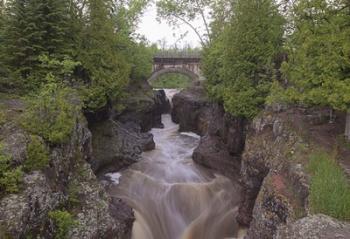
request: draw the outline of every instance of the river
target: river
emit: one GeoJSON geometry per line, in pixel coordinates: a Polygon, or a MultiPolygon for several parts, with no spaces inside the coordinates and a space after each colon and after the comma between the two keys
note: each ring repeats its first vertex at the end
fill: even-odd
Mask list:
{"type": "MultiPolygon", "coordinates": [[[[192,133],[179,133],[179,126],[172,122],[170,115],[162,115],[162,121],[165,129],[152,129],[157,149],[143,154],[144,160],[140,161],[121,173],[111,174],[115,182],[112,190],[112,195],[121,198],[134,209],[136,220],[133,227],[132,239],[219,239],[240,237],[240,231],[235,222],[238,200],[238,193],[230,180],[223,176],[212,173],[211,171],[196,165],[191,158],[193,151],[199,143],[200,137],[192,133]]],[[[174,90],[166,93],[171,97],[174,90]]]]}

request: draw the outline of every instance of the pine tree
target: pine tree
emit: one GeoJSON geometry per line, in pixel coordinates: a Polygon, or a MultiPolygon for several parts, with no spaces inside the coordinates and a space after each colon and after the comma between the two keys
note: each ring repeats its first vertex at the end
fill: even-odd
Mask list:
{"type": "Polygon", "coordinates": [[[223,85],[218,89],[222,92],[216,93],[222,96],[226,110],[234,115],[248,118],[252,118],[258,113],[260,108],[264,105],[266,97],[269,92],[271,84],[275,74],[274,59],[281,49],[284,29],[284,19],[279,13],[276,3],[272,0],[238,0],[234,6],[234,13],[231,20],[225,31],[222,43],[223,57],[222,62],[223,66],[220,71],[220,76],[223,80],[223,85]]]}
{"type": "MultiPolygon", "coordinates": [[[[286,92],[289,99],[307,105],[329,106],[335,109],[346,111],[350,109],[350,14],[350,7],[347,1],[338,0],[330,2],[325,0],[301,0],[296,3],[294,12],[295,32],[293,33],[289,49],[289,63],[284,65],[286,75],[289,80],[290,86],[286,92]]],[[[346,131],[345,135],[350,139],[350,112],[348,116],[346,131]]]]}
{"type": "Polygon", "coordinates": [[[116,36],[114,23],[109,10],[111,7],[109,1],[99,0],[89,0],[87,22],[81,38],[82,38],[82,43],[78,55],[79,60],[88,73],[89,79],[89,85],[87,93],[87,108],[94,110],[106,105],[108,100],[116,100],[121,93],[123,88],[127,83],[130,71],[130,68],[121,54],[118,53],[116,36]]]}
{"type": "Polygon", "coordinates": [[[10,82],[8,82],[10,86],[17,82],[17,87],[30,89],[37,88],[43,82],[42,76],[39,57],[43,55],[48,55],[62,59],[68,48],[67,46],[68,26],[69,13],[68,8],[68,0],[12,0],[8,2],[8,11],[4,31],[4,45],[1,57],[10,74],[10,82]]]}

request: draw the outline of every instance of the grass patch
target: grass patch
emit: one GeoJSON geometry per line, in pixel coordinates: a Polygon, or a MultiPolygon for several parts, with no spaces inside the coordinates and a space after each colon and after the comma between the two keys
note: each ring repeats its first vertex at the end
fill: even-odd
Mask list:
{"type": "Polygon", "coordinates": [[[311,174],[310,205],[313,213],[321,213],[343,220],[350,220],[350,188],[346,177],[342,169],[332,157],[326,153],[319,152],[311,155],[308,168],[311,174]]]}
{"type": "Polygon", "coordinates": [[[152,87],[156,88],[175,89],[181,89],[189,87],[191,83],[191,79],[188,77],[184,75],[176,73],[168,73],[170,74],[163,75],[158,78],[158,79],[151,83],[152,87]]]}

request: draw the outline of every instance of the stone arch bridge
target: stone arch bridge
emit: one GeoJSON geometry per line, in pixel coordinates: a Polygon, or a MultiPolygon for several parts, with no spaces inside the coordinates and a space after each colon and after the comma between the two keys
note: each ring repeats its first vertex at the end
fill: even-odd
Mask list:
{"type": "Polygon", "coordinates": [[[157,79],[162,75],[170,73],[177,73],[182,74],[187,76],[194,81],[203,79],[200,68],[201,57],[197,54],[186,54],[181,55],[181,54],[177,55],[165,54],[159,54],[153,57],[153,71],[151,76],[148,80],[149,83],[157,79]]]}

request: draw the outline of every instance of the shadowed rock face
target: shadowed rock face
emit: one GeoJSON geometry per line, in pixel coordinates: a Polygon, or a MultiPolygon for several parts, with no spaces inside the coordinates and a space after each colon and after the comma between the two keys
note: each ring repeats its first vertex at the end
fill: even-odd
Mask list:
{"type": "Polygon", "coordinates": [[[210,102],[203,87],[199,85],[195,85],[190,88],[182,91],[173,97],[173,103],[172,118],[174,122],[179,123],[180,127],[180,131],[192,131],[202,136],[199,146],[194,150],[193,157],[194,161],[199,164],[216,171],[232,179],[237,180],[239,176],[240,164],[240,155],[244,149],[245,137],[245,120],[236,118],[226,114],[222,106],[210,102]]]}
{"type": "Polygon", "coordinates": [[[97,124],[91,128],[93,136],[92,143],[93,153],[93,157],[91,157],[90,162],[93,170],[98,173],[104,173],[114,171],[118,171],[140,160],[143,151],[151,150],[155,148],[155,145],[152,134],[140,132],[140,128],[136,123],[123,124],[117,121],[111,119],[97,124]]]}

